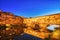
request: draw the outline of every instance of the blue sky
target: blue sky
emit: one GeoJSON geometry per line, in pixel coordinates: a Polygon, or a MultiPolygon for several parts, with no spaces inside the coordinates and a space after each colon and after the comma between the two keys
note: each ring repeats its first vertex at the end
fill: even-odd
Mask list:
{"type": "Polygon", "coordinates": [[[0,0],[0,8],[1,10],[14,13],[15,15],[27,17],[31,17],[40,16],[47,15],[55,13],[59,13],[60,11],[60,0],[0,0]]]}
{"type": "MultiPolygon", "coordinates": [[[[41,16],[48,15],[56,13],[60,13],[60,0],[0,0],[0,9],[7,12],[11,12],[15,14],[15,15],[27,17],[32,17],[41,16]]],[[[47,29],[54,30],[54,27],[51,26],[47,29]]]]}

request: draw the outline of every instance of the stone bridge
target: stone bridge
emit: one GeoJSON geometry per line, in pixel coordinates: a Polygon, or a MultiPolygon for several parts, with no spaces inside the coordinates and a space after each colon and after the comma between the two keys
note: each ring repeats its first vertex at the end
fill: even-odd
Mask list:
{"type": "MultiPolygon", "coordinates": [[[[32,18],[28,18],[24,19],[24,22],[23,23],[29,28],[27,28],[23,31],[29,34],[33,35],[37,37],[41,38],[45,39],[44,38],[48,37],[48,36],[50,33],[47,28],[48,27],[52,25],[56,25],[55,26],[56,27],[60,27],[60,12],[59,14],[55,14],[42,16],[32,18]]],[[[53,27],[53,26],[52,26],[52,27],[53,27]]]]}
{"type": "Polygon", "coordinates": [[[11,35],[15,33],[16,35],[17,33],[17,35],[21,33],[25,33],[38,37],[43,39],[49,37],[47,36],[51,33],[47,28],[48,26],[53,25],[58,25],[55,27],[58,27],[59,26],[60,28],[60,13],[56,14],[48,15],[35,17],[30,18],[26,18],[19,16],[13,15],[12,13],[8,12],[4,12],[0,11],[0,25],[4,26],[4,25],[8,26],[5,30],[5,32],[4,30],[0,30],[1,34],[0,32],[0,36],[3,32],[4,35],[4,31],[6,34],[10,35],[8,34],[12,34],[11,35]],[[12,24],[12,30],[10,27],[12,24]],[[18,26],[16,27],[16,29],[14,25],[18,26]],[[13,26],[14,26],[14,27],[13,28],[13,26]],[[9,33],[9,31],[10,31],[10,32],[9,33]],[[15,32],[12,32],[13,31],[15,32]]]}

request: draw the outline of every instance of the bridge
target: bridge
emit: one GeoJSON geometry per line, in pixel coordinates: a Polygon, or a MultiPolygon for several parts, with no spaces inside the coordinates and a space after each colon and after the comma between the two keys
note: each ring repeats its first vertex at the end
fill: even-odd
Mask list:
{"type": "MultiPolygon", "coordinates": [[[[0,11],[0,26],[1,26],[0,31],[1,32],[0,35],[6,34],[5,35],[13,35],[14,33],[15,35],[22,35],[23,33],[26,33],[44,39],[47,38],[51,34],[51,31],[48,30],[48,27],[52,25],[56,25],[57,28],[59,26],[60,27],[60,13],[57,14],[45,15],[45,16],[31,17],[31,18],[26,18],[21,16],[17,16],[12,13],[9,12],[2,12],[2,11],[0,11]],[[5,27],[5,29],[3,28],[3,30],[2,30],[2,27],[5,27]],[[6,27],[5,26],[6,26],[6,27]]],[[[52,26],[53,27],[53,26],[52,26]]],[[[55,27],[55,26],[54,26],[55,27]]]]}

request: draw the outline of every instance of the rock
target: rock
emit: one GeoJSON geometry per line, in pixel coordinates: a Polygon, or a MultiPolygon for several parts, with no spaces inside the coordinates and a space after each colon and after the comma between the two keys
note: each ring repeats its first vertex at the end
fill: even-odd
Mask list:
{"type": "MultiPolygon", "coordinates": [[[[13,34],[14,31],[14,34],[16,33],[18,35],[24,32],[28,34],[29,34],[40,38],[43,38],[43,39],[49,36],[48,36],[50,33],[49,30],[47,29],[48,26],[50,26],[50,25],[60,25],[60,13],[57,14],[47,15],[46,16],[32,17],[32,18],[26,18],[21,16],[17,16],[9,12],[2,12],[2,11],[0,11],[0,25],[5,25],[5,26],[8,26],[6,28],[9,28],[9,30],[7,30],[5,32],[7,32],[6,34],[9,34],[11,32],[13,34]],[[36,26],[36,24],[38,25],[36,26]],[[9,24],[9,25],[6,25],[9,24]],[[10,31],[10,32],[7,31],[10,31]],[[25,24],[25,25],[24,25],[25,24]],[[39,30],[39,31],[38,31],[39,30]]],[[[2,32],[2,30],[0,30],[2,32]]],[[[5,34],[5,33],[4,33],[5,34]]]]}

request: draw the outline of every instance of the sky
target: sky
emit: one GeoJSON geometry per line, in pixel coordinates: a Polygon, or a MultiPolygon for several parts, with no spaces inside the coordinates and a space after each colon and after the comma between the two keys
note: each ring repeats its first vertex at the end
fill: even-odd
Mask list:
{"type": "Polygon", "coordinates": [[[55,30],[56,27],[60,27],[60,25],[51,25],[47,27],[49,30],[55,30]]]}
{"type": "MultiPolygon", "coordinates": [[[[6,12],[10,12],[14,14],[14,15],[28,17],[34,17],[48,15],[58,13],[60,13],[60,0],[0,0],[0,9],[6,12]]],[[[48,27],[52,29],[51,30],[55,29],[51,27],[48,27]]]]}
{"type": "Polygon", "coordinates": [[[7,12],[11,12],[16,15],[21,16],[28,17],[32,17],[41,16],[48,15],[56,13],[60,13],[60,0],[0,0],[0,9],[7,12]]]}

